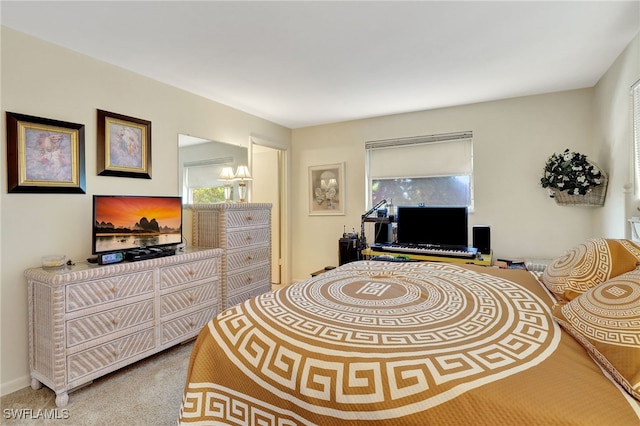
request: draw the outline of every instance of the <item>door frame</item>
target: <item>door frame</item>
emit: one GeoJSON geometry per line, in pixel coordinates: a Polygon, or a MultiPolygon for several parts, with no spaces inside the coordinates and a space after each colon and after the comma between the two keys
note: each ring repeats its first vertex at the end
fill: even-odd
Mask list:
{"type": "MultiPolygon", "coordinates": [[[[280,269],[280,284],[286,285],[291,283],[291,258],[290,249],[291,241],[289,224],[292,222],[289,220],[290,214],[290,205],[288,201],[289,176],[288,172],[289,168],[289,153],[287,149],[280,146],[274,142],[254,136],[250,137],[249,157],[250,165],[253,169],[254,155],[254,150],[264,148],[275,150],[278,153],[277,158],[278,193],[276,199],[268,202],[279,203],[276,210],[280,212],[277,218],[272,215],[272,220],[279,220],[279,247],[272,245],[272,251],[279,251],[279,258],[278,265],[280,269]]],[[[255,194],[251,194],[251,201],[255,200],[255,194]]]]}

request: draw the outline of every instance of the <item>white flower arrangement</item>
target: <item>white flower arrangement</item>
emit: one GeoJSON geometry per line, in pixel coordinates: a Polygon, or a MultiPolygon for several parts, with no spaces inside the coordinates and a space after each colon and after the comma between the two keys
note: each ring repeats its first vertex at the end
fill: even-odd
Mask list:
{"type": "Polygon", "coordinates": [[[603,183],[603,177],[601,171],[593,164],[588,161],[585,155],[567,149],[561,154],[554,153],[547,161],[544,168],[544,173],[540,182],[542,187],[549,189],[549,193],[552,198],[556,195],[550,188],[554,188],[560,191],[566,191],[571,195],[585,195],[593,190],[593,188],[603,183]]]}

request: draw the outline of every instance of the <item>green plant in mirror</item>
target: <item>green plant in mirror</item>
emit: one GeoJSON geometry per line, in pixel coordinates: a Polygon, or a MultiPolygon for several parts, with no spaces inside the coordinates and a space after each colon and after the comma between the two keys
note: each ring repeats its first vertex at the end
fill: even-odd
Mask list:
{"type": "MultiPolygon", "coordinates": [[[[214,203],[225,202],[224,187],[214,187],[212,188],[201,188],[193,190],[193,204],[207,204],[214,203]]],[[[231,198],[234,196],[231,194],[231,198]]]]}

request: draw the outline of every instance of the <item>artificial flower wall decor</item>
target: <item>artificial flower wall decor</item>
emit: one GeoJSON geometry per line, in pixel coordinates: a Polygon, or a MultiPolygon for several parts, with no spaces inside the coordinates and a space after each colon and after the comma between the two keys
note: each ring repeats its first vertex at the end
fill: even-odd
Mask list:
{"type": "Polygon", "coordinates": [[[556,199],[559,204],[571,204],[604,205],[604,192],[606,192],[606,176],[597,165],[589,161],[585,155],[565,149],[563,153],[559,154],[555,153],[549,157],[545,165],[543,175],[540,181],[541,186],[549,190],[549,196],[556,199]],[[574,195],[574,201],[569,203],[560,201],[574,195]],[[586,196],[591,196],[587,201],[586,196]],[[575,201],[576,197],[581,201],[575,201]],[[594,201],[593,195],[597,196],[594,201]]]}

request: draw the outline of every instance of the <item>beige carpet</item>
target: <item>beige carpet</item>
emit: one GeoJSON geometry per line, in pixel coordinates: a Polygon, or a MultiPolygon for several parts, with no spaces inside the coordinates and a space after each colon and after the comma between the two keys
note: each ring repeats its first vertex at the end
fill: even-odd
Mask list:
{"type": "Polygon", "coordinates": [[[55,406],[55,393],[46,387],[34,391],[29,387],[2,397],[0,424],[15,425],[75,425],[153,426],[176,425],[193,341],[174,347],[96,380],[91,384],[69,394],[69,404],[61,409],[55,406]],[[22,415],[22,419],[14,418],[22,415]]]}

